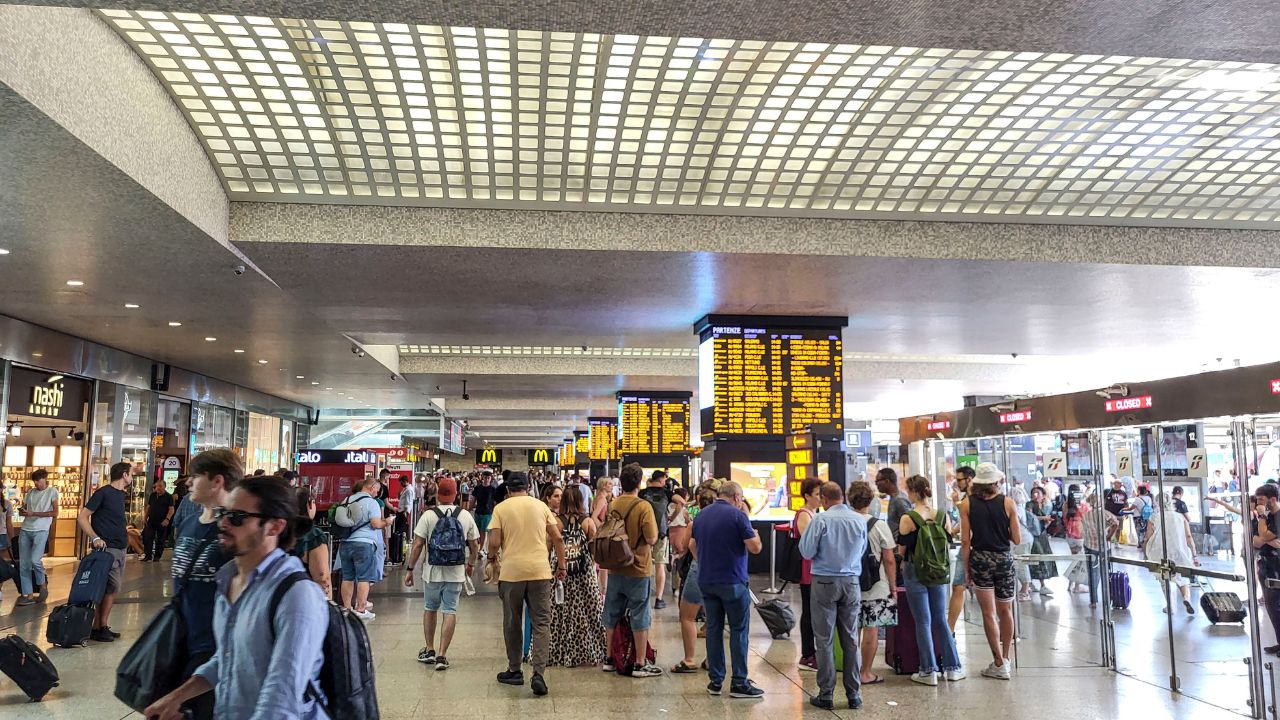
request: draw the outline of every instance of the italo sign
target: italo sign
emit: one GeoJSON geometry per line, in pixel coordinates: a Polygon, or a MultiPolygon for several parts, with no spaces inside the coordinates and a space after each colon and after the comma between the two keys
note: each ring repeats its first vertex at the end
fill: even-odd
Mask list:
{"type": "Polygon", "coordinates": [[[377,464],[377,454],[369,450],[308,450],[296,453],[296,460],[298,464],[377,464]]]}

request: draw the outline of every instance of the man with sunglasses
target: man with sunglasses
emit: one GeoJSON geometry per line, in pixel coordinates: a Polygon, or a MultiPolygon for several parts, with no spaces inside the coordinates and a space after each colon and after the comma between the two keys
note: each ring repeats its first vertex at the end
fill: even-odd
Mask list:
{"type": "Polygon", "coordinates": [[[285,591],[274,614],[270,612],[271,598],[278,584],[292,573],[305,571],[300,560],[286,553],[292,547],[298,496],[285,480],[273,477],[255,477],[243,480],[227,499],[227,506],[215,509],[222,549],[234,558],[216,573],[217,593],[214,627],[218,650],[185,684],[144,710],[143,716],[160,720],[181,720],[182,704],[213,689],[215,697],[215,717],[255,720],[311,720],[326,717],[320,706],[319,674],[323,661],[323,643],[328,625],[327,601],[317,584],[302,581],[285,591]]]}

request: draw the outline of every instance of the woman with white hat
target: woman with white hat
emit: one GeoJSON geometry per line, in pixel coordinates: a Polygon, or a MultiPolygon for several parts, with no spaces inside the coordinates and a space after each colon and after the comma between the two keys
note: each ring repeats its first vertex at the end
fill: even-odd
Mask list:
{"type": "Polygon", "coordinates": [[[1016,578],[1011,547],[1022,543],[1017,507],[1012,499],[1002,494],[999,487],[1005,476],[993,463],[980,463],[972,480],[970,494],[960,506],[961,524],[961,557],[966,566],[968,582],[974,588],[982,611],[984,628],[994,661],[981,673],[987,677],[1007,680],[1011,678],[1009,657],[1014,631],[1013,604],[1015,594],[1016,578]]]}

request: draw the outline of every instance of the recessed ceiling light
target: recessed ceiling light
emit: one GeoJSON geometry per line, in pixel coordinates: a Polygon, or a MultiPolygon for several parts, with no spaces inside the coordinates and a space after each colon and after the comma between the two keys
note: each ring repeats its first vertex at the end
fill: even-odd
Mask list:
{"type": "Polygon", "coordinates": [[[67,280],[66,285],[74,287],[79,287],[84,285],[84,281],[74,280],[67,280]]]}
{"type": "Polygon", "coordinates": [[[168,326],[173,327],[179,327],[183,324],[180,322],[172,321],[168,323],[168,326]]]}
{"type": "Polygon", "coordinates": [[[257,363],[264,365],[268,364],[268,360],[262,359],[261,359],[257,361],[259,362],[257,363]]]}
{"type": "Polygon", "coordinates": [[[10,254],[10,250],[2,248],[0,248],[0,256],[6,255],[10,254]]]}
{"type": "Polygon", "coordinates": [[[43,353],[33,352],[31,357],[41,358],[43,357],[43,353]]]}
{"type": "Polygon", "coordinates": [[[241,349],[236,349],[235,348],[234,353],[241,354],[245,353],[245,350],[241,349]]]}
{"type": "Polygon", "coordinates": [[[319,382],[312,381],[311,385],[316,386],[320,384],[319,382]]]}
{"type": "Polygon", "coordinates": [[[140,307],[138,304],[130,303],[125,303],[124,306],[127,309],[137,309],[140,307]]]}
{"type": "Polygon", "coordinates": [[[294,378],[301,380],[301,379],[305,379],[303,375],[298,375],[294,378]]]}
{"type": "Polygon", "coordinates": [[[215,337],[206,337],[203,339],[207,342],[214,342],[218,339],[215,337]]]}
{"type": "Polygon", "coordinates": [[[334,389],[331,387],[327,387],[323,389],[326,391],[331,391],[334,389]]]}

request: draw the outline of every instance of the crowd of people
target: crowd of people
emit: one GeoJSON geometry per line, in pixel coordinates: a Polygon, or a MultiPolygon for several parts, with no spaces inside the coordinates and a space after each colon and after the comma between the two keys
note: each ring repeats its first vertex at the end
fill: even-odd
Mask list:
{"type": "MultiPolygon", "coordinates": [[[[145,507],[141,560],[160,560],[167,528],[173,528],[171,577],[188,647],[182,685],[146,708],[149,718],[324,717],[328,701],[319,688],[329,598],[365,623],[375,620],[369,588],[385,579],[395,542],[405,542],[403,583],[423,592],[423,645],[416,659],[438,672],[451,668],[458,611],[479,581],[494,584],[501,602],[506,668],[496,676],[503,685],[528,685],[535,696],[549,694],[546,667],[593,667],[637,679],[705,671],[709,694],[756,699],[765,694],[749,677],[747,645],[755,600],[748,583],[747,558],[764,547],[738,483],[711,479],[693,488],[677,487],[665,473],[630,465],[592,486],[579,477],[485,469],[404,478],[393,497],[386,473],[362,479],[321,518],[311,488],[289,472],[246,477],[237,452],[215,448],[193,457],[177,498],[157,482],[145,507]],[[669,588],[676,600],[681,637],[680,660],[666,670],[653,662],[651,626],[669,588]]],[[[861,708],[863,688],[885,682],[873,669],[883,635],[916,646],[918,661],[910,680],[930,687],[967,677],[953,635],[966,592],[975,596],[992,659],[981,675],[1009,680],[1014,601],[1051,593],[1045,582],[1057,574],[1056,563],[1014,563],[1014,554],[1051,554],[1048,537],[1064,537],[1071,552],[1097,556],[1123,518],[1111,509],[1137,510],[1148,555],[1186,565],[1196,562],[1190,530],[1175,493],[1154,497],[1137,487],[1133,502],[1121,483],[1101,500],[1088,488],[1037,481],[1028,494],[991,463],[956,469],[946,512],[933,501],[934,483],[919,474],[900,482],[893,468],[881,468],[871,483],[802,482],[802,504],[791,521],[791,538],[799,554],[800,670],[817,672],[813,706],[833,709],[838,678],[849,708],[861,708]]],[[[76,518],[93,547],[112,557],[106,594],[95,610],[91,639],[110,643],[120,636],[109,625],[129,543],[124,514],[132,467],[119,462],[76,518]]],[[[25,518],[19,538],[2,537],[21,548],[21,605],[41,602],[48,591],[39,552],[58,497],[38,471],[18,513],[25,518]]],[[[1260,577],[1280,577],[1280,495],[1271,483],[1260,488],[1250,509],[1219,501],[1225,512],[1251,516],[1260,577]]],[[[1097,596],[1096,562],[1068,572],[1071,591],[1097,596]]],[[[1280,625],[1280,591],[1263,587],[1264,609],[1280,625]]],[[[1178,584],[1185,610],[1194,612],[1185,584],[1178,584]]],[[[1266,651],[1280,654],[1280,637],[1266,651]]]]}

